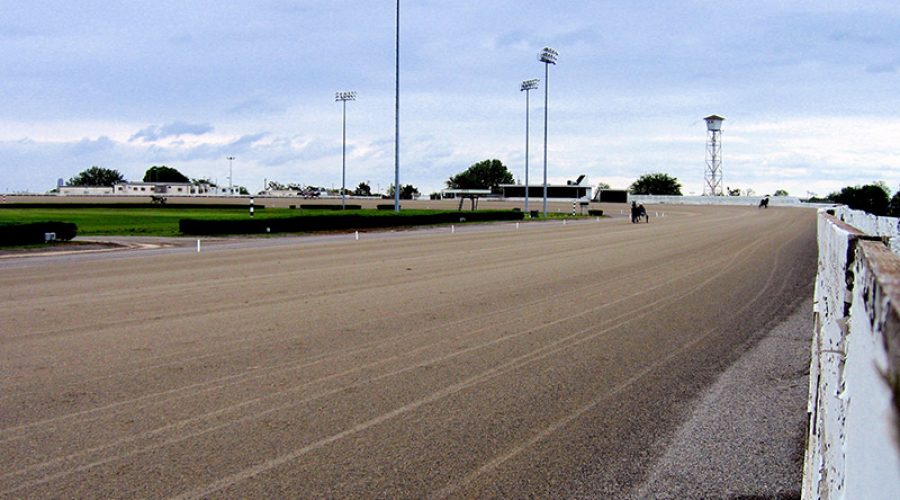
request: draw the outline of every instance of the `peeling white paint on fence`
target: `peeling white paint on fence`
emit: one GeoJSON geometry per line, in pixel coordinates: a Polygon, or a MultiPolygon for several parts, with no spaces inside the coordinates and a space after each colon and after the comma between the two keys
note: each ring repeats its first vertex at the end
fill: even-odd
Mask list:
{"type": "Polygon", "coordinates": [[[820,210],[818,224],[819,258],[815,297],[816,330],[813,337],[810,373],[809,411],[810,415],[803,483],[803,498],[900,498],[900,444],[898,440],[898,416],[893,402],[894,394],[887,380],[900,374],[900,257],[890,252],[881,235],[871,235],[820,210]]]}
{"type": "Polygon", "coordinates": [[[889,238],[889,243],[892,251],[896,254],[900,255],[900,218],[894,217],[875,216],[860,210],[854,210],[844,206],[839,206],[834,209],[835,213],[835,217],[841,220],[868,235],[884,237],[889,238]]]}

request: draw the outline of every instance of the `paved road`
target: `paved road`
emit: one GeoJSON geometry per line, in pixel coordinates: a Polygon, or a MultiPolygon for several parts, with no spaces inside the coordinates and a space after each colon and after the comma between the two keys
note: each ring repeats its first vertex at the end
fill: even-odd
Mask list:
{"type": "Polygon", "coordinates": [[[649,224],[634,225],[620,219],[574,224],[499,225],[392,234],[244,248],[235,245],[205,252],[136,252],[131,257],[33,260],[27,265],[0,264],[0,497],[369,497],[602,496],[627,494],[639,488],[705,389],[782,318],[811,298],[815,263],[815,213],[806,209],[672,207],[649,224]]]}

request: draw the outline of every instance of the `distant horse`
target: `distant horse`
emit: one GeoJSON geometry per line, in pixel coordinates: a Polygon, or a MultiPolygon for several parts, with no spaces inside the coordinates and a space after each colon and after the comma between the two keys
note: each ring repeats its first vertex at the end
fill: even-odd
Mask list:
{"type": "Polygon", "coordinates": [[[649,223],[649,216],[644,206],[642,204],[638,206],[638,223],[642,217],[644,219],[646,223],[649,223]]]}
{"type": "Polygon", "coordinates": [[[631,209],[631,215],[632,223],[640,223],[643,218],[645,222],[649,222],[649,217],[645,208],[643,205],[633,205],[631,209]]]}
{"type": "Polygon", "coordinates": [[[758,207],[759,208],[768,208],[769,202],[769,198],[767,197],[760,200],[758,207]]]}

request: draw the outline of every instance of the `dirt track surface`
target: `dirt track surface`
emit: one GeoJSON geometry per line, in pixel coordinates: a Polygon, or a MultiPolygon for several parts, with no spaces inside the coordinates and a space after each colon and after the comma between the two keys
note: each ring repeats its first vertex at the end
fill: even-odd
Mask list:
{"type": "Polygon", "coordinates": [[[435,497],[616,496],[638,489],[703,390],[776,324],[811,297],[815,265],[815,211],[803,209],[667,207],[665,216],[637,226],[620,219],[575,223],[509,224],[440,230],[257,247],[224,247],[206,252],[137,252],[130,257],[36,262],[22,268],[0,261],[0,498],[93,497],[435,497]]]}

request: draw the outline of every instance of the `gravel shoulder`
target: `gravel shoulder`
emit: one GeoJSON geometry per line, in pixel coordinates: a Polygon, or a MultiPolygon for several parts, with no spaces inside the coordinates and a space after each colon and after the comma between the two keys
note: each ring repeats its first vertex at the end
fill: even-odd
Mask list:
{"type": "Polygon", "coordinates": [[[635,498],[800,498],[806,412],[806,396],[808,388],[809,344],[813,328],[812,302],[807,300],[792,314],[768,333],[758,344],[723,374],[703,395],[689,420],[679,429],[664,455],[653,467],[646,482],[631,495],[635,498]]]}

